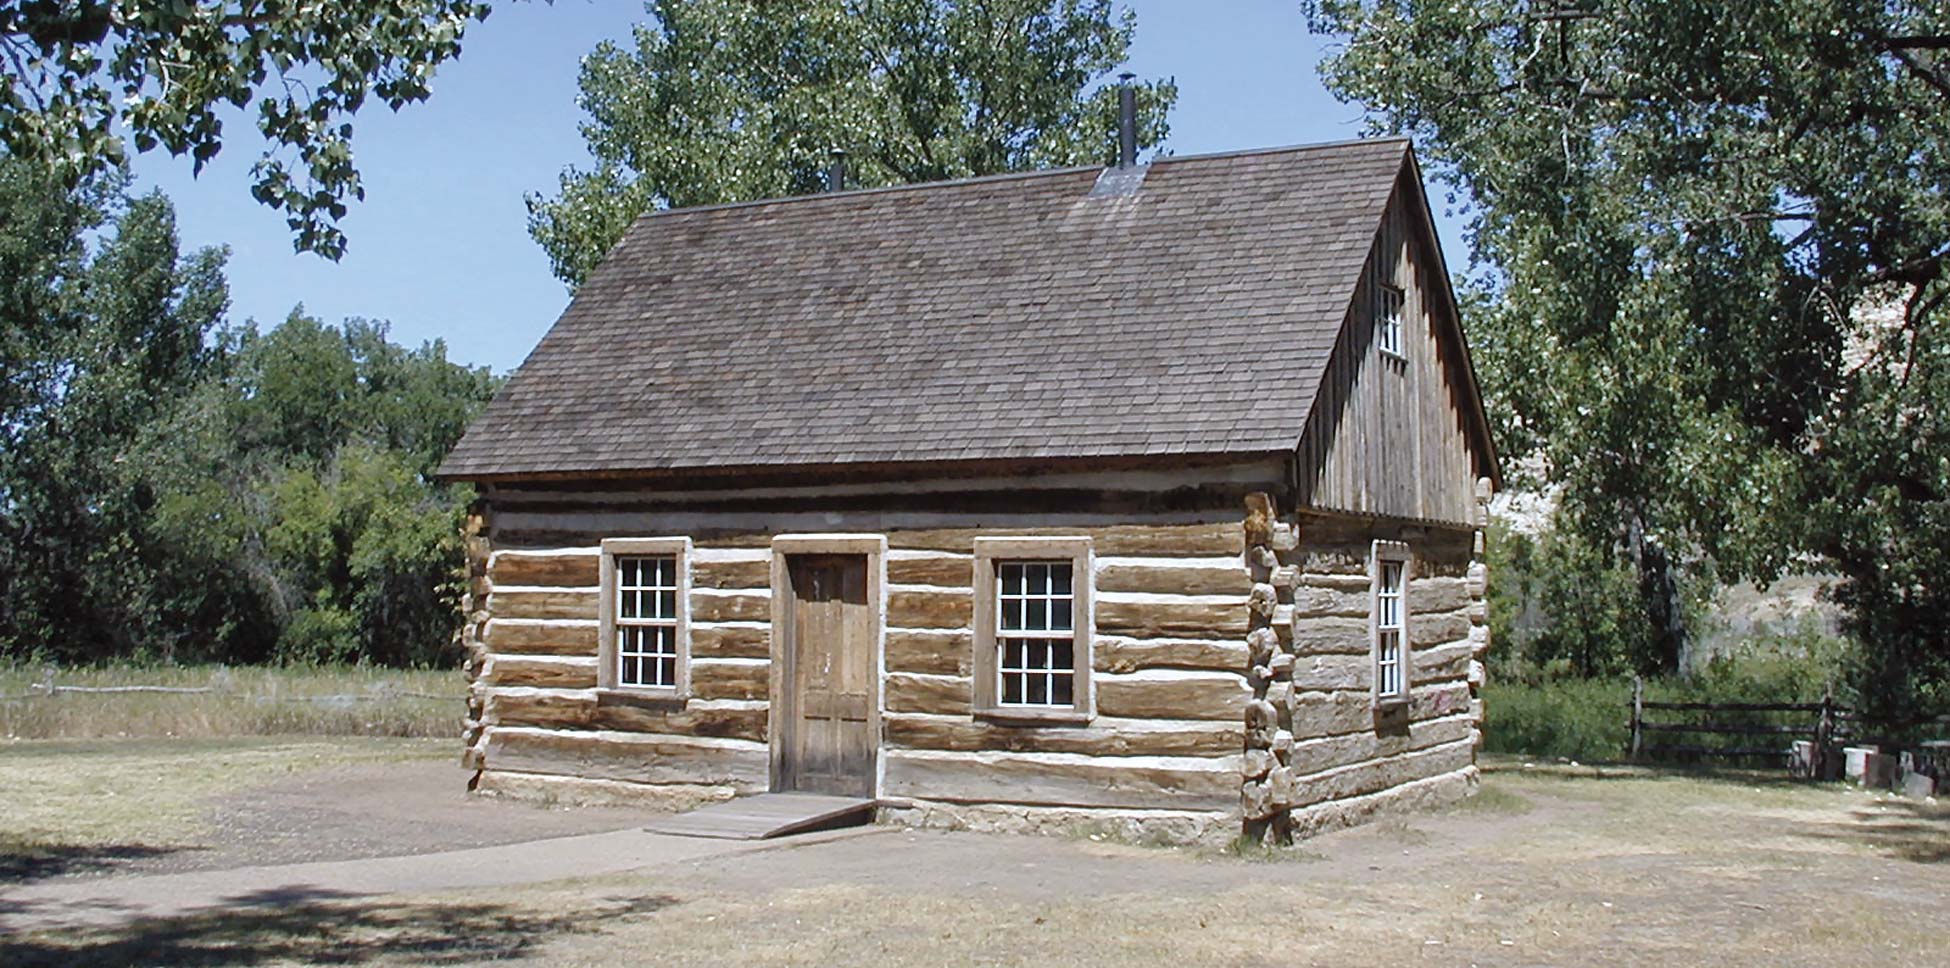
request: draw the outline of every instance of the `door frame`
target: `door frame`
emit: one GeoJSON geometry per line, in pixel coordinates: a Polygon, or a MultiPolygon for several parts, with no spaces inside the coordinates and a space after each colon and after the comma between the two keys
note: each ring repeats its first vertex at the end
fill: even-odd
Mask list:
{"type": "Polygon", "coordinates": [[[884,766],[881,716],[884,699],[884,658],[886,617],[885,570],[887,539],[880,534],[787,534],[773,537],[770,567],[771,595],[770,669],[768,694],[767,737],[769,752],[768,789],[779,792],[784,755],[783,718],[778,714],[785,705],[786,692],[793,680],[793,609],[795,601],[787,563],[788,555],[862,555],[865,559],[867,605],[871,611],[871,669],[872,690],[868,712],[868,729],[874,750],[871,794],[877,799],[883,786],[884,766]]]}

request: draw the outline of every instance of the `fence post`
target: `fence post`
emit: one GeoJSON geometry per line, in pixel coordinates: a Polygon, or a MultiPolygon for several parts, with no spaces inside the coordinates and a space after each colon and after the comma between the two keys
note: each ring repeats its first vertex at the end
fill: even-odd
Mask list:
{"type": "Polygon", "coordinates": [[[1825,689],[1822,701],[1820,716],[1816,727],[1815,744],[1816,748],[1813,766],[1816,780],[1824,780],[1828,778],[1830,761],[1833,755],[1831,751],[1834,733],[1834,713],[1833,686],[1831,682],[1825,689]]]}
{"type": "Polygon", "coordinates": [[[1630,724],[1630,759],[1635,762],[1640,758],[1642,738],[1642,712],[1643,690],[1642,677],[1634,675],[1630,724]]]}

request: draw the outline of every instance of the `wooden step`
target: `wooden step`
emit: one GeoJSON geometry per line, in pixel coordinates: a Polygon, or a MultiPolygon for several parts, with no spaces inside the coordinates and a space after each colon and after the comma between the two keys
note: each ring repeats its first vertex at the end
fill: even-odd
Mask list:
{"type": "Polygon", "coordinates": [[[682,836],[745,840],[767,839],[800,833],[866,824],[873,820],[875,801],[871,799],[800,793],[769,793],[737,798],[666,818],[646,827],[647,832],[682,836]]]}

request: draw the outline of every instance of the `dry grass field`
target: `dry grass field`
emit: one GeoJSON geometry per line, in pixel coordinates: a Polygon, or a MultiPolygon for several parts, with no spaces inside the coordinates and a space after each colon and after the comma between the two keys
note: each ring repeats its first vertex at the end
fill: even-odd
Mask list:
{"type": "Polygon", "coordinates": [[[0,740],[147,737],[186,739],[220,737],[306,735],[419,737],[455,737],[465,714],[465,681],[457,670],[412,671],[350,666],[319,667],[131,666],[53,670],[36,666],[0,664],[0,740]],[[133,686],[192,691],[166,692],[82,692],[133,686]],[[79,690],[48,694],[48,683],[79,690]]]}
{"type": "MultiPolygon", "coordinates": [[[[0,963],[26,965],[536,964],[541,965],[1229,965],[1950,965],[1950,808],[1881,795],[1784,783],[1760,774],[1698,774],[1495,762],[1478,797],[1459,808],[1330,834],[1283,852],[1174,849],[1090,840],[879,831],[856,837],[717,860],[687,861],[619,876],[475,893],[366,898],[294,894],[216,914],[153,919],[113,928],[0,937],[0,963]]],[[[98,837],[103,827],[78,817],[104,803],[86,775],[120,769],[76,754],[69,775],[33,806],[43,839],[98,837]]],[[[390,764],[380,745],[364,749],[369,779],[451,767],[443,751],[401,745],[390,764]]],[[[210,782],[232,792],[292,762],[272,744],[255,759],[234,748],[210,782]]],[[[108,828],[141,823],[162,839],[196,799],[196,780],[183,780],[158,800],[179,805],[142,821],[131,811],[103,819],[108,828]]],[[[52,776],[58,751],[28,774],[0,776],[3,782],[52,776]]],[[[20,745],[0,748],[0,770],[17,765],[20,745]]],[[[12,821],[19,798],[0,804],[12,821]]]]}

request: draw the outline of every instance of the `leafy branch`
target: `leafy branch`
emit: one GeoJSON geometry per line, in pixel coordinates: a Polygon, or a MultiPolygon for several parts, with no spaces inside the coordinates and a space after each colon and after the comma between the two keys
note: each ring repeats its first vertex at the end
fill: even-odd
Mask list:
{"type": "Polygon", "coordinates": [[[349,199],[364,198],[351,152],[351,118],[373,97],[395,110],[426,98],[435,68],[459,55],[465,29],[489,15],[485,0],[368,0],[358,3],[290,3],[283,0],[80,0],[70,3],[0,0],[0,144],[14,157],[43,165],[70,186],[114,168],[128,156],[124,137],[140,152],[162,147],[175,156],[189,156],[198,171],[221,151],[226,136],[219,112],[228,108],[249,111],[266,145],[253,170],[253,197],[286,214],[296,248],[336,259],[346,250],[339,224],[349,199]]]}

